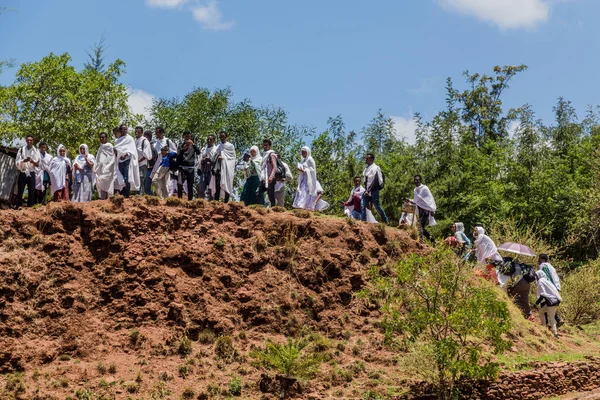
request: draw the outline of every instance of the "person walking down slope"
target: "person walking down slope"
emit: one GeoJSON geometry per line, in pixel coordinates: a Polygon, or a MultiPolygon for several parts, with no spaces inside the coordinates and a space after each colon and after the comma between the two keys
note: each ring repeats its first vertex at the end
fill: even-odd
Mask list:
{"type": "Polygon", "coordinates": [[[64,145],[59,145],[57,153],[59,154],[51,160],[49,173],[51,184],[52,197],[53,201],[69,201],[69,177],[72,167],[70,159],[66,157],[66,149],[64,145]]]}
{"type": "Polygon", "coordinates": [[[504,261],[499,253],[496,246],[492,239],[487,236],[483,227],[477,226],[474,230],[475,241],[474,244],[475,248],[474,250],[478,264],[485,267],[482,276],[487,279],[495,283],[500,281],[497,279],[499,278],[494,264],[504,261]]]}
{"type": "Polygon", "coordinates": [[[389,222],[385,212],[380,204],[379,195],[380,190],[383,188],[384,180],[381,170],[374,162],[375,156],[371,152],[365,155],[365,161],[367,165],[363,172],[363,178],[365,190],[362,198],[361,207],[361,221],[367,221],[367,209],[370,202],[373,205],[381,217],[383,222],[387,224],[389,222]]]}
{"type": "Polygon", "coordinates": [[[312,158],[310,149],[306,146],[301,148],[302,161],[296,165],[299,173],[297,189],[293,204],[293,208],[299,208],[303,209],[320,211],[328,208],[329,204],[322,199],[323,190],[316,176],[316,164],[313,158],[312,158]]]}
{"type": "MultiPolygon", "coordinates": [[[[538,269],[544,272],[546,277],[556,288],[559,293],[561,292],[561,286],[560,279],[557,273],[555,268],[549,263],[549,258],[547,254],[540,254],[538,257],[538,269]]],[[[555,315],[555,317],[558,329],[564,324],[564,322],[557,312],[555,315]]]]}
{"type": "Polygon", "coordinates": [[[100,135],[100,139],[101,145],[99,146],[96,158],[96,162],[94,165],[94,171],[97,191],[100,199],[105,201],[109,196],[113,195],[115,178],[115,159],[113,145],[108,142],[108,137],[107,133],[103,132],[100,135]]]}
{"type": "Polygon", "coordinates": [[[74,178],[73,185],[73,195],[72,202],[87,202],[91,201],[92,197],[94,182],[93,169],[95,162],[95,157],[89,154],[88,146],[85,144],[81,144],[79,148],[79,153],[73,163],[74,178]]]}
{"type": "Polygon", "coordinates": [[[415,206],[415,211],[418,217],[419,225],[419,230],[421,238],[425,237],[435,245],[435,240],[425,228],[426,225],[434,226],[436,223],[434,217],[433,217],[437,207],[436,206],[435,200],[431,192],[427,186],[422,184],[422,177],[418,174],[414,176],[414,182],[415,186],[413,199],[410,203],[415,206]]]}
{"type": "Polygon", "coordinates": [[[557,326],[555,317],[557,308],[562,299],[556,287],[547,279],[544,271],[543,270],[536,271],[537,292],[537,300],[535,304],[540,306],[539,314],[540,318],[540,323],[544,326],[550,325],[550,328],[557,339],[558,337],[557,326]]]}

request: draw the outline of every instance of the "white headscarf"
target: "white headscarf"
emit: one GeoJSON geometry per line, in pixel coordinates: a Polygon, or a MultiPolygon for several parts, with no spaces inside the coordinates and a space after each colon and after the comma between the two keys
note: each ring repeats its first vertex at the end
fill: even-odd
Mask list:
{"type": "Polygon", "coordinates": [[[59,190],[63,189],[65,187],[67,170],[67,166],[71,167],[71,162],[69,158],[60,155],[60,150],[64,148],[66,152],[66,147],[61,144],[57,150],[57,156],[53,158],[50,164],[49,177],[50,177],[52,194],[59,190]]]}
{"type": "Polygon", "coordinates": [[[256,155],[253,158],[251,155],[251,161],[255,166],[256,171],[260,176],[262,160],[263,160],[262,156],[260,156],[260,152],[258,147],[257,146],[253,146],[249,149],[251,153],[253,149],[254,150],[256,155]]]}
{"type": "Polygon", "coordinates": [[[541,296],[553,303],[556,303],[563,300],[555,286],[547,279],[546,274],[541,270],[536,271],[537,294],[538,298],[541,296]]]}
{"type": "Polygon", "coordinates": [[[497,261],[502,261],[502,258],[498,252],[497,248],[495,244],[485,233],[484,228],[480,227],[476,227],[478,234],[477,238],[475,242],[476,251],[476,255],[478,263],[482,264],[486,264],[486,259],[490,258],[497,261]]]}
{"type": "Polygon", "coordinates": [[[89,150],[87,145],[85,144],[81,144],[78,149],[80,150],[83,146],[85,150],[85,154],[81,154],[78,150],[78,154],[74,161],[74,164],[78,165],[79,167],[84,168],[87,164],[85,159],[85,155],[88,155],[88,160],[93,164],[91,165],[95,164],[95,157],[89,154],[89,150]]]}
{"type": "Polygon", "coordinates": [[[311,196],[316,196],[318,193],[318,189],[320,185],[318,184],[316,174],[316,164],[313,158],[312,159],[310,148],[306,146],[301,147],[301,152],[304,151],[307,153],[306,157],[303,157],[301,161],[298,165],[298,169],[302,171],[300,174],[299,179],[298,190],[300,190],[302,184],[305,179],[311,196]]]}
{"type": "Polygon", "coordinates": [[[456,231],[454,235],[457,240],[461,243],[464,243],[464,238],[463,240],[462,234],[464,234],[464,224],[460,222],[457,222],[454,224],[456,228],[456,231]]]}

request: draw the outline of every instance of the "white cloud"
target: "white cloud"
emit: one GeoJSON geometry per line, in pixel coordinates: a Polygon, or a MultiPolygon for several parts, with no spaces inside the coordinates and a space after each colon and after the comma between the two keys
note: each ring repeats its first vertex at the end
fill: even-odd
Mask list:
{"type": "Polygon", "coordinates": [[[466,15],[473,16],[481,20],[495,24],[501,29],[533,28],[548,20],[550,15],[551,7],[558,0],[437,0],[443,7],[466,15]]]}
{"type": "Polygon", "coordinates": [[[414,89],[407,89],[407,92],[418,95],[428,94],[432,93],[440,86],[439,83],[441,79],[439,76],[433,76],[435,77],[423,78],[419,87],[414,89]]]}
{"type": "Polygon", "coordinates": [[[146,119],[150,119],[150,107],[154,98],[154,96],[140,89],[128,89],[128,96],[129,94],[128,103],[129,107],[132,113],[137,114],[142,114],[146,119]]]}
{"type": "Polygon", "coordinates": [[[394,123],[394,127],[396,131],[396,136],[404,138],[410,145],[415,144],[416,140],[416,133],[417,126],[416,121],[412,118],[407,118],[400,116],[391,116],[394,123]]]}
{"type": "Polygon", "coordinates": [[[179,7],[188,2],[188,0],[146,0],[146,4],[151,7],[164,8],[174,8],[179,7]]]}
{"type": "Polygon", "coordinates": [[[230,29],[234,25],[234,21],[224,21],[223,16],[217,4],[216,0],[210,0],[206,5],[194,7],[192,11],[195,19],[202,24],[205,29],[213,31],[221,31],[230,29]]]}

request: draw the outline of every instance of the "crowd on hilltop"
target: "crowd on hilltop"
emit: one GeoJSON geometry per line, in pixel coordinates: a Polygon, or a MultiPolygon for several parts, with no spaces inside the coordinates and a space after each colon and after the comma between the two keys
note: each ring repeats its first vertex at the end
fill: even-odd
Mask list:
{"type": "MultiPolygon", "coordinates": [[[[130,135],[128,126],[123,124],[113,129],[114,145],[106,132],[100,133],[96,156],[90,155],[88,144],[80,144],[75,159],[69,160],[65,146],[58,146],[56,156],[50,156],[46,142],[40,142],[35,147],[33,135],[26,138],[26,145],[18,150],[15,162],[19,172],[17,188],[17,207],[22,206],[26,188],[28,207],[46,202],[49,188],[51,201],[87,202],[92,200],[95,191],[101,201],[117,193],[127,198],[132,194],[155,195],[163,199],[172,196],[203,199],[227,202],[237,197],[234,191],[236,171],[242,171],[244,179],[239,199],[247,205],[279,206],[285,207],[286,187],[293,179],[292,169],[272,148],[272,141],[266,137],[262,143],[262,156],[258,146],[253,146],[238,159],[235,147],[228,139],[227,131],[219,131],[217,141],[215,135],[208,135],[204,146],[197,145],[189,131],[184,132],[178,144],[166,137],[163,127],[157,127],[154,133],[135,126],[134,136],[130,135]]],[[[536,280],[538,295],[536,305],[540,305],[540,320],[543,325],[550,326],[555,335],[562,321],[556,313],[556,308],[560,302],[560,280],[545,254],[539,256],[537,271],[515,259],[500,256],[496,246],[480,224],[474,227],[473,244],[466,234],[463,223],[457,222],[452,227],[454,235],[445,240],[446,245],[453,247],[458,255],[467,259],[473,258],[484,267],[482,275],[506,288],[527,319],[531,314],[529,299],[530,283],[536,280]]],[[[385,186],[384,174],[375,162],[375,155],[368,152],[365,156],[366,166],[361,176],[355,176],[349,198],[341,202],[348,217],[361,221],[377,222],[371,210],[375,208],[383,223],[390,222],[380,203],[380,192],[385,186]]],[[[299,161],[295,166],[297,185],[292,205],[295,208],[317,211],[326,210],[330,205],[323,199],[324,193],[317,177],[317,167],[309,148],[305,146],[299,150],[299,161]]],[[[417,226],[421,238],[436,244],[426,227],[435,225],[436,202],[432,193],[423,183],[421,175],[415,175],[413,199],[405,199],[400,225],[417,226]]]]}

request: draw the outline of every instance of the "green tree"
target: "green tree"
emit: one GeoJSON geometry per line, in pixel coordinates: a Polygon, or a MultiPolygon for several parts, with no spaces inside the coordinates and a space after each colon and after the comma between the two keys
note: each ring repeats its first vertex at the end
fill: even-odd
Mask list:
{"type": "Polygon", "coordinates": [[[70,64],[71,58],[69,54],[55,55],[51,53],[38,62],[22,64],[16,76],[15,82],[4,89],[4,94],[1,99],[3,113],[0,122],[0,137],[8,142],[28,134],[34,135],[37,139],[44,140],[55,148],[62,143],[74,152],[81,143],[95,144],[97,135],[100,131],[107,131],[129,117],[126,87],[118,81],[124,70],[124,63],[119,60],[112,63],[104,73],[89,68],[79,72],[70,64]]]}

